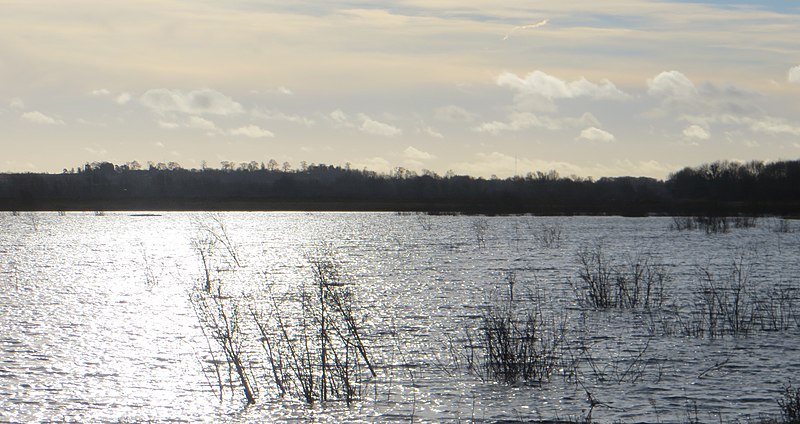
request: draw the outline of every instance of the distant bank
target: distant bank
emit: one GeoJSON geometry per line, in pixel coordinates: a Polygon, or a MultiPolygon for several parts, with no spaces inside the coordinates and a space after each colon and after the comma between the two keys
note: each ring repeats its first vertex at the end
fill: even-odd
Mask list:
{"type": "Polygon", "coordinates": [[[399,168],[389,174],[325,165],[311,165],[295,170],[250,166],[196,169],[150,165],[147,169],[103,162],[87,164],[80,169],[59,174],[31,173],[0,174],[0,210],[11,211],[42,210],[66,211],[161,210],[312,211],[399,211],[437,213],[566,215],[571,214],[641,216],[654,214],[671,215],[761,215],[800,216],[800,161],[752,162],[743,163],[722,161],[681,169],[662,181],[645,177],[587,178],[559,176],[556,172],[532,172],[508,179],[487,179],[453,175],[441,176],[431,172],[419,174],[399,168]]]}

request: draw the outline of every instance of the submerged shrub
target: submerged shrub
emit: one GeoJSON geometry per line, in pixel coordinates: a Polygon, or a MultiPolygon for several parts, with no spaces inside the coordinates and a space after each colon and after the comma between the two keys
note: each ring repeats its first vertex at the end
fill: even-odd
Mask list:
{"type": "Polygon", "coordinates": [[[557,248],[561,246],[563,241],[562,228],[559,223],[541,223],[537,232],[534,233],[534,238],[539,246],[545,248],[557,248]]]}
{"type": "Polygon", "coordinates": [[[641,252],[630,258],[626,263],[615,264],[605,255],[602,245],[598,244],[592,247],[583,247],[577,252],[578,270],[578,282],[574,283],[570,280],[579,302],[584,306],[598,309],[621,308],[629,309],[659,307],[663,304],[665,297],[665,286],[671,278],[664,267],[654,262],[652,254],[641,252]]]}
{"type": "Polygon", "coordinates": [[[800,423],[800,388],[795,388],[790,385],[788,385],[783,388],[782,396],[776,400],[782,412],[782,417],[785,423],[792,424],[800,423]]]}
{"type": "Polygon", "coordinates": [[[467,333],[468,343],[465,354],[471,370],[486,378],[509,384],[541,384],[549,380],[552,374],[560,368],[566,329],[564,320],[547,319],[537,305],[527,310],[519,310],[511,303],[506,306],[493,305],[486,307],[481,316],[481,325],[478,335],[467,333]]]}
{"type": "Polygon", "coordinates": [[[281,396],[288,395],[308,403],[320,401],[341,400],[349,403],[362,397],[366,378],[376,375],[361,330],[362,318],[359,314],[352,283],[343,278],[341,267],[330,249],[321,254],[308,258],[313,277],[311,281],[302,285],[292,305],[278,299],[271,293],[267,312],[252,312],[261,336],[260,341],[270,366],[269,377],[281,396]]]}

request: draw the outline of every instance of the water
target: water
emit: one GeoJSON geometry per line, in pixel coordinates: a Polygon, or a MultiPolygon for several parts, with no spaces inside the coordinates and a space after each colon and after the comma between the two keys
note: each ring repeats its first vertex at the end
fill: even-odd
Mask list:
{"type": "MultiPolygon", "coordinates": [[[[441,421],[550,420],[584,417],[590,408],[587,391],[597,402],[591,417],[602,422],[681,421],[724,421],[780,413],[775,400],[785,382],[800,382],[800,331],[796,325],[782,332],[755,332],[746,337],[709,338],[660,333],[648,313],[627,310],[586,311],[579,307],[571,283],[577,282],[577,250],[600,243],[607,256],[619,260],[647,251],[673,276],[668,291],[672,300],[688,299],[705,269],[721,275],[737,257],[745,256],[755,284],[800,287],[799,234],[773,232],[774,222],[764,218],[755,229],[735,229],[725,234],[669,231],[670,218],[570,217],[566,218],[427,216],[369,213],[157,213],[151,217],[122,213],[43,213],[0,216],[0,421],[187,421],[191,422],[332,421],[441,421]],[[209,377],[208,346],[190,301],[190,293],[202,278],[202,263],[195,247],[221,221],[241,263],[228,283],[237,294],[259,294],[268,286],[288,292],[311,277],[308,259],[327,246],[342,264],[349,280],[357,282],[357,300],[365,314],[364,328],[379,375],[371,382],[369,395],[355,405],[312,406],[272,396],[270,385],[261,382],[259,402],[246,408],[239,391],[224,391],[221,401],[209,377]],[[449,348],[462,346],[466,329],[478,334],[485,305],[507,302],[509,272],[516,276],[516,303],[537,297],[545,314],[566,318],[570,342],[582,340],[584,351],[574,348],[571,354],[596,361],[592,368],[583,360],[578,379],[555,375],[541,386],[499,384],[454,367],[449,348]],[[561,227],[562,243],[546,248],[537,241],[543,226],[561,227]],[[483,240],[476,228],[487,223],[483,240]]],[[[263,366],[263,357],[256,348],[248,350],[254,368],[263,366]]]]}

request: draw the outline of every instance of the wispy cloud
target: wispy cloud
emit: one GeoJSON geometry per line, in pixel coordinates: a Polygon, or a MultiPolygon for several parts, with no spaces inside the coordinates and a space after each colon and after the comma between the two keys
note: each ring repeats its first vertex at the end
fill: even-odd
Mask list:
{"type": "Polygon", "coordinates": [[[511,29],[511,31],[507,32],[505,36],[503,37],[503,41],[507,40],[515,31],[538,28],[545,26],[549,20],[545,18],[545,20],[538,22],[534,24],[517,26],[511,29]]]}
{"type": "Polygon", "coordinates": [[[63,125],[64,123],[62,120],[46,115],[38,111],[29,111],[31,112],[26,112],[21,115],[21,118],[26,121],[34,124],[45,125],[63,125]]]}
{"type": "Polygon", "coordinates": [[[13,109],[24,109],[25,105],[24,101],[20,98],[12,98],[9,102],[9,106],[13,109]]]}
{"type": "Polygon", "coordinates": [[[473,127],[473,131],[488,133],[494,135],[498,135],[504,132],[512,132],[525,130],[531,128],[538,128],[555,131],[570,127],[580,127],[600,125],[599,121],[590,113],[585,113],[581,116],[577,118],[569,117],[554,117],[527,112],[511,112],[508,116],[508,121],[494,121],[482,123],[480,125],[473,127]]]}
{"type": "Polygon", "coordinates": [[[509,32],[507,32],[503,38],[504,41],[508,39],[515,31],[522,30],[533,29],[541,27],[547,25],[549,20],[545,19],[541,21],[534,24],[513,27],[509,32]]]}
{"type": "Polygon", "coordinates": [[[313,119],[303,116],[291,114],[286,114],[281,112],[270,110],[255,109],[250,113],[254,118],[267,120],[282,121],[294,123],[303,125],[307,127],[312,127],[317,123],[313,119]]]}
{"type": "Polygon", "coordinates": [[[435,109],[433,115],[435,120],[447,122],[467,122],[475,120],[477,116],[475,113],[470,112],[463,108],[455,105],[449,105],[441,107],[435,109]]]}

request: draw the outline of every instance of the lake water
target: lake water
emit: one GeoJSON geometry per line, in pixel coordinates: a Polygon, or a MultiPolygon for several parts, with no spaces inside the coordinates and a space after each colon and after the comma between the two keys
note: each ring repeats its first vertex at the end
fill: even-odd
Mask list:
{"type": "MultiPolygon", "coordinates": [[[[755,227],[716,234],[670,230],[671,218],[422,216],[387,213],[159,213],[143,216],[127,213],[28,213],[0,215],[0,422],[67,421],[96,422],[143,421],[231,422],[297,421],[472,421],[583,419],[590,409],[587,391],[596,402],[591,418],[600,422],[730,421],[780,413],[776,400],[784,383],[800,384],[800,331],[792,311],[800,306],[793,294],[800,286],[800,232],[777,232],[777,219],[760,219],[755,227]],[[377,372],[362,400],[350,406],[335,402],[311,407],[290,398],[278,399],[268,382],[258,378],[259,399],[247,407],[239,390],[224,390],[221,398],[210,375],[209,347],[189,297],[202,280],[203,267],[196,243],[221,222],[241,264],[225,275],[232,294],[254,300],[267,286],[287,291],[312,278],[308,259],[323,249],[333,253],[355,290],[367,344],[377,372]],[[614,263],[643,253],[669,273],[665,305],[678,309],[690,306],[705,275],[726,276],[734,263],[746,265],[748,281],[761,294],[776,286],[785,289],[789,324],[780,331],[754,330],[743,336],[699,337],[668,330],[653,311],[621,309],[597,310],[578,303],[574,287],[579,284],[577,251],[598,248],[614,263]],[[457,366],[467,334],[481,334],[481,314],[491,305],[508,305],[508,275],[514,275],[515,307],[524,309],[535,302],[543,315],[565,323],[565,343],[574,368],[561,367],[542,385],[504,384],[457,366]],[[560,229],[561,241],[548,246],[540,241],[545,228],[560,229]]],[[[266,374],[263,353],[251,346],[246,359],[252,368],[266,374]]]]}

